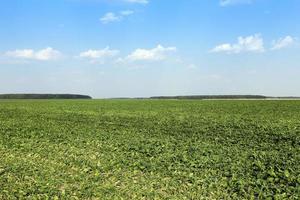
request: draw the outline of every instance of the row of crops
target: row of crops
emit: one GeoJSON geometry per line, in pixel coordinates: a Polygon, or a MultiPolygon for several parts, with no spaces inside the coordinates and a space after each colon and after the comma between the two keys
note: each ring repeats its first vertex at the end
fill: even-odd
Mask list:
{"type": "Polygon", "coordinates": [[[287,199],[299,199],[300,193],[300,101],[208,101],[186,100],[0,100],[0,199],[121,199],[287,199]]]}

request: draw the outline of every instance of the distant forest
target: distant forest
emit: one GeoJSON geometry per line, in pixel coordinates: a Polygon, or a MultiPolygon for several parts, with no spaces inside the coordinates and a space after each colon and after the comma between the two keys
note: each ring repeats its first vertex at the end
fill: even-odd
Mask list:
{"type": "MultiPolygon", "coordinates": [[[[192,99],[190,100],[195,100],[226,99],[300,99],[300,97],[274,97],[259,95],[190,95],[188,96],[157,96],[146,98],[111,98],[114,99],[170,99],[187,100],[192,99]]],[[[92,97],[87,95],[69,94],[0,94],[0,99],[92,99],[92,97]]]]}
{"type": "Polygon", "coordinates": [[[265,99],[270,98],[265,96],[259,95],[195,95],[193,96],[161,96],[151,97],[151,99],[265,99]]]}
{"type": "Polygon", "coordinates": [[[0,94],[0,99],[92,99],[91,97],[86,95],[70,94],[0,94]]]}

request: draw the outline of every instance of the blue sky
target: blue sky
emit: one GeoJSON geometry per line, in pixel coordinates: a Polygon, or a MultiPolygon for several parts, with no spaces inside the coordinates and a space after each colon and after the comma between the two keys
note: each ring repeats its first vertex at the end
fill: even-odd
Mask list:
{"type": "Polygon", "coordinates": [[[300,96],[300,11],[300,0],[156,0],[14,0],[1,2],[0,15],[0,93],[72,93],[89,94],[96,98],[113,97],[143,97],[159,95],[227,94],[257,94],[281,96],[300,96]]]}

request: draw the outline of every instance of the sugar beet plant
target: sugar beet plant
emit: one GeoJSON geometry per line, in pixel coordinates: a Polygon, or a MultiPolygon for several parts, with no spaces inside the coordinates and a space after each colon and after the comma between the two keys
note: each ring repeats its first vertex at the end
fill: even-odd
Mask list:
{"type": "Polygon", "coordinates": [[[298,199],[300,195],[300,101],[236,101],[136,100],[3,100],[0,103],[0,199],[298,199]]]}

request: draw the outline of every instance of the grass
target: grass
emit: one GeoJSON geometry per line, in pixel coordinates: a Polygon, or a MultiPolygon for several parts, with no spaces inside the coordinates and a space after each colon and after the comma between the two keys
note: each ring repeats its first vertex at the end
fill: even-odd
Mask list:
{"type": "Polygon", "coordinates": [[[0,104],[0,199],[156,199],[298,199],[300,195],[300,101],[219,101],[135,100],[1,100],[0,104]]]}

